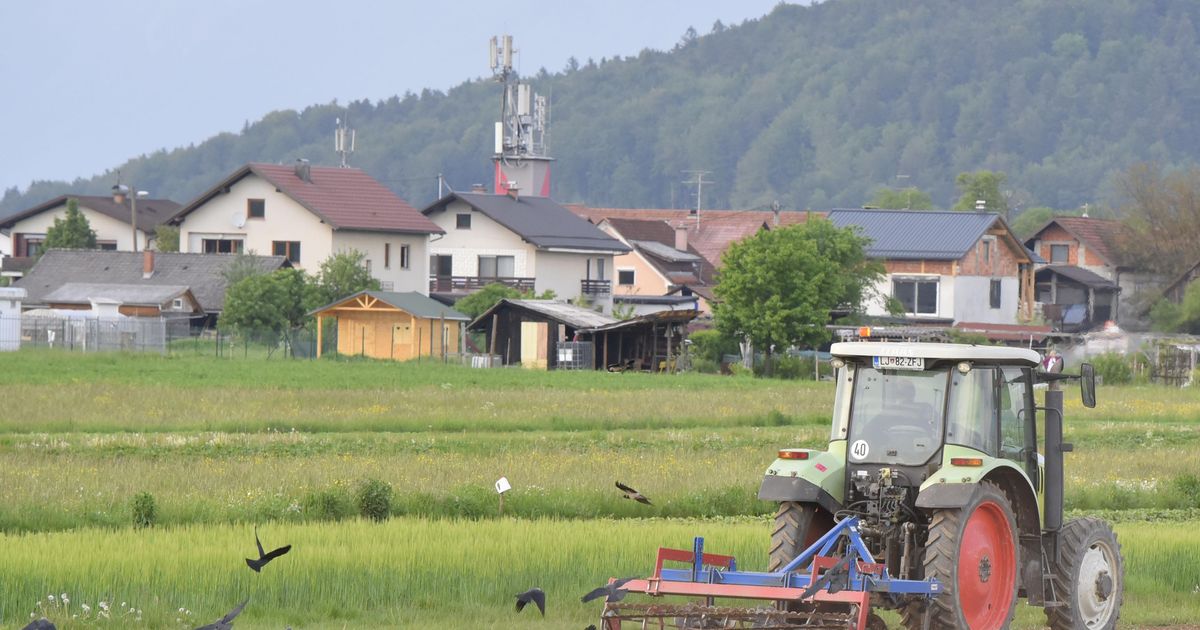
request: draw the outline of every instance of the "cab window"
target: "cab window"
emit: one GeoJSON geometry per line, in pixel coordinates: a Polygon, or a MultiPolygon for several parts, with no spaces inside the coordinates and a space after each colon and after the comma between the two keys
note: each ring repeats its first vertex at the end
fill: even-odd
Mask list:
{"type": "Polygon", "coordinates": [[[990,368],[974,368],[965,374],[953,369],[951,389],[951,397],[947,419],[946,442],[969,447],[994,456],[997,451],[996,410],[996,371],[990,368]]]}

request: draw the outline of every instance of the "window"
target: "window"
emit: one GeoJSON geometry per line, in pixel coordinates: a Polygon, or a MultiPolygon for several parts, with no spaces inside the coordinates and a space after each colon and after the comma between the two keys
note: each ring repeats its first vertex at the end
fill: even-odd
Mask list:
{"type": "Polygon", "coordinates": [[[974,368],[966,374],[962,374],[956,370],[952,370],[951,399],[947,418],[948,422],[946,437],[947,442],[970,447],[990,455],[996,455],[996,422],[997,412],[996,408],[995,371],[990,368],[974,368]]]}
{"type": "Polygon", "coordinates": [[[602,258],[599,258],[596,260],[597,266],[596,265],[597,272],[596,280],[602,280],[606,279],[606,260],[602,258]]]}
{"type": "Polygon", "coordinates": [[[853,403],[850,407],[849,443],[854,444],[862,440],[870,444],[867,451],[860,456],[850,455],[857,462],[881,463],[917,466],[927,463],[939,450],[946,395],[947,369],[912,372],[861,367],[856,370],[853,381],[854,393],[853,403]]]}
{"type": "Polygon", "coordinates": [[[478,256],[478,277],[483,278],[509,278],[515,276],[515,256],[478,256]]]}
{"type": "Polygon", "coordinates": [[[999,279],[992,279],[990,283],[990,308],[995,309],[1001,308],[1002,300],[1002,281],[999,279]]]}
{"type": "Polygon", "coordinates": [[[384,269],[390,269],[390,243],[384,243],[384,269]]]}
{"type": "Polygon", "coordinates": [[[401,245],[400,250],[400,269],[410,269],[410,245],[401,245]]]}
{"type": "Polygon", "coordinates": [[[983,247],[983,260],[985,263],[990,262],[991,242],[986,239],[982,241],[983,247]]]}
{"type": "Polygon", "coordinates": [[[937,315],[938,293],[938,279],[898,279],[893,281],[893,297],[901,303],[905,313],[924,315],[937,315]]]}
{"type": "Polygon", "coordinates": [[[300,258],[301,245],[299,241],[273,241],[273,254],[277,256],[285,256],[291,263],[299,264],[300,258]]]}
{"type": "Polygon", "coordinates": [[[260,219],[265,218],[265,200],[261,199],[247,199],[247,217],[260,219]]]}
{"type": "Polygon", "coordinates": [[[98,249],[106,251],[117,251],[117,245],[116,241],[98,241],[97,244],[98,249]]]}
{"type": "Polygon", "coordinates": [[[22,256],[35,257],[40,255],[44,249],[44,238],[38,237],[33,238],[22,236],[17,242],[15,249],[16,256],[22,256]]]}
{"type": "Polygon", "coordinates": [[[372,271],[372,261],[369,259],[365,259],[364,262],[364,268],[368,273],[369,275],[372,271]]]}
{"type": "Polygon", "coordinates": [[[1026,407],[1026,393],[1024,372],[1020,368],[1006,367],[1001,370],[998,391],[998,402],[1000,430],[1000,456],[1015,462],[1028,468],[1031,453],[1035,452],[1037,445],[1033,443],[1031,427],[1026,427],[1025,422],[1032,418],[1026,407]]]}
{"type": "Polygon", "coordinates": [[[1069,255],[1069,246],[1065,244],[1052,244],[1050,247],[1050,263],[1067,263],[1069,255]]]}
{"type": "Polygon", "coordinates": [[[618,271],[618,284],[621,285],[627,286],[635,284],[635,270],[631,269],[622,269],[618,271]]]}
{"type": "Polygon", "coordinates": [[[430,269],[433,274],[439,277],[448,277],[452,276],[453,266],[453,260],[451,255],[430,255],[430,269]]]}
{"type": "Polygon", "coordinates": [[[184,307],[184,300],[181,298],[175,298],[172,302],[172,308],[175,310],[182,310],[184,307]]]}
{"type": "Polygon", "coordinates": [[[239,239],[202,239],[202,251],[207,254],[218,253],[240,253],[242,250],[242,245],[243,241],[239,239]]]}
{"type": "Polygon", "coordinates": [[[471,229],[471,214],[456,214],[456,229],[471,229]]]}

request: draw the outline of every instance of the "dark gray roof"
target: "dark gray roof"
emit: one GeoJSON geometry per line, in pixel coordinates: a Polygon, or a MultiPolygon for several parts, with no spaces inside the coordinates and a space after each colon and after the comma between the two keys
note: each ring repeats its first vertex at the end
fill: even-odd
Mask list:
{"type": "Polygon", "coordinates": [[[453,200],[461,200],[540,249],[567,249],[623,253],[630,251],[629,247],[609,236],[590,223],[548,197],[527,196],[514,199],[507,195],[475,193],[450,193],[421,211],[427,215],[444,210],[453,200]]]}
{"type": "Polygon", "coordinates": [[[1101,289],[1114,289],[1119,288],[1117,284],[1087,269],[1075,266],[1065,265],[1046,266],[1036,271],[1035,276],[1044,276],[1050,273],[1057,274],[1089,287],[1101,289]]]}
{"type": "Polygon", "coordinates": [[[87,283],[69,282],[46,294],[43,298],[46,303],[78,303],[85,304],[94,299],[106,299],[115,300],[127,305],[148,306],[159,306],[188,292],[188,287],[183,285],[166,285],[87,283]]]}
{"type": "MultiPolygon", "coordinates": [[[[111,196],[70,195],[61,195],[36,206],[13,214],[0,220],[0,227],[11,228],[16,222],[43,212],[65,206],[70,198],[77,198],[80,208],[88,208],[127,224],[132,224],[132,209],[129,197],[121,204],[115,203],[111,196]]],[[[137,201],[138,227],[143,231],[154,234],[157,226],[166,222],[179,210],[180,204],[168,199],[141,199],[137,201]]]]}
{"type": "Polygon", "coordinates": [[[899,260],[956,260],[964,256],[1000,218],[994,213],[946,211],[877,210],[835,209],[827,217],[838,227],[857,226],[861,228],[861,234],[872,240],[865,253],[872,258],[899,260]]]}
{"type": "Polygon", "coordinates": [[[423,319],[436,319],[443,318],[447,320],[470,321],[470,317],[444,304],[425,295],[415,292],[361,291],[352,295],[339,299],[334,302],[316,309],[309,313],[311,315],[324,311],[357,297],[365,294],[377,299],[391,306],[423,319]]]}
{"type": "MultiPolygon", "coordinates": [[[[143,277],[143,252],[126,252],[95,250],[52,250],[46,252],[16,285],[27,290],[28,296],[25,303],[31,306],[43,305],[47,294],[68,283],[97,283],[162,286],[185,286],[189,288],[204,311],[212,313],[222,311],[227,287],[223,272],[238,255],[230,254],[154,253],[154,273],[148,278],[143,277]]],[[[264,273],[291,266],[284,256],[247,256],[264,273]]]]}

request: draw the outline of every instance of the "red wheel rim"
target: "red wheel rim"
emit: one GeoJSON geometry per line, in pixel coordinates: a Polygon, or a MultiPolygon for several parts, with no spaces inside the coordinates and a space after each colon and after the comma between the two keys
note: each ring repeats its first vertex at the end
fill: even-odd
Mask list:
{"type": "Polygon", "coordinates": [[[977,506],[969,518],[964,529],[959,551],[956,592],[963,616],[970,630],[995,630],[1001,628],[1007,619],[1015,596],[1016,562],[1012,528],[1004,510],[996,502],[986,501],[977,506]]]}

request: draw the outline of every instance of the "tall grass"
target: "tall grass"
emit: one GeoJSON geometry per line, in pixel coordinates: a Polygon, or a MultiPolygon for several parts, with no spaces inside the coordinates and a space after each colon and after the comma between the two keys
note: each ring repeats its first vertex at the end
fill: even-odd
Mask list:
{"type": "MultiPolygon", "coordinates": [[[[293,551],[255,575],[241,561],[254,550],[250,526],[213,526],[135,531],[84,530],[67,533],[0,537],[0,625],[10,628],[28,617],[36,602],[50,594],[68,593],[75,604],[122,600],[142,609],[145,628],[178,628],[179,607],[189,610],[195,625],[215,619],[247,596],[251,599],[238,628],[321,627],[455,627],[488,628],[581,627],[596,620],[600,606],[579,604],[578,596],[612,576],[648,575],[658,546],[690,548],[693,535],[706,536],[706,549],[734,554],[744,569],[755,570],[765,567],[768,532],[767,521],[658,520],[565,522],[552,520],[444,521],[405,519],[381,524],[359,521],[338,524],[274,525],[260,530],[266,544],[293,543],[293,551]],[[546,621],[527,612],[514,614],[512,595],[538,585],[548,593],[546,621]]],[[[1127,562],[1127,602],[1123,622],[1141,625],[1180,623],[1200,619],[1200,572],[1189,554],[1200,545],[1200,532],[1166,524],[1126,524],[1118,527],[1127,562]]],[[[1039,628],[1040,614],[1023,606],[1018,628],[1039,628]]]]}

